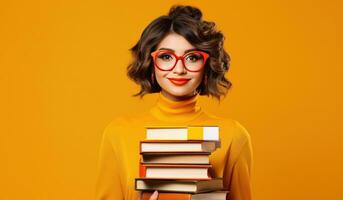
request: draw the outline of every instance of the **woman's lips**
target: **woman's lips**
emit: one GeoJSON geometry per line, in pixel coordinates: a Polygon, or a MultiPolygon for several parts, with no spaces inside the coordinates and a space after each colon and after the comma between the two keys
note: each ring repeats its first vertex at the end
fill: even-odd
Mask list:
{"type": "Polygon", "coordinates": [[[168,78],[170,82],[171,82],[176,85],[183,85],[187,83],[190,79],[182,78],[168,78]]]}

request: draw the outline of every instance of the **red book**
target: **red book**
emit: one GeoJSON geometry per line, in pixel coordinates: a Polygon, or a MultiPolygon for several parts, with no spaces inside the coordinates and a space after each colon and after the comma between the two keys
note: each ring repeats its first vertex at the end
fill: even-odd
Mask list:
{"type": "MultiPolygon", "coordinates": [[[[159,193],[158,196],[158,200],[191,200],[191,194],[183,193],[159,193]]],[[[142,192],[141,200],[149,200],[153,192],[142,192]]]]}

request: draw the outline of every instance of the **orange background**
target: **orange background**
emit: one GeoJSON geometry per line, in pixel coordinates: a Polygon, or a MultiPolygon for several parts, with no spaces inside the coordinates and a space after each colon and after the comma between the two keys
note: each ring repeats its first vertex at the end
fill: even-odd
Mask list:
{"type": "Polygon", "coordinates": [[[130,59],[129,48],[135,44],[144,28],[155,18],[167,12],[172,4],[181,3],[198,6],[203,12],[205,20],[215,21],[226,37],[225,47],[232,56],[232,64],[228,76],[234,84],[230,94],[219,104],[210,98],[201,97],[200,102],[206,110],[220,116],[232,117],[242,123],[251,134],[254,154],[253,185],[255,200],[343,199],[342,186],[343,177],[342,122],[342,45],[342,1],[297,0],[223,1],[101,1],[44,1],[33,0],[29,1],[1,1],[0,6],[1,131],[0,140],[0,200],[30,199],[55,200],[93,199],[97,153],[101,132],[113,117],[128,112],[138,112],[151,108],[157,95],[148,95],[142,100],[129,97],[139,88],[126,77],[125,71],[130,59]]]}

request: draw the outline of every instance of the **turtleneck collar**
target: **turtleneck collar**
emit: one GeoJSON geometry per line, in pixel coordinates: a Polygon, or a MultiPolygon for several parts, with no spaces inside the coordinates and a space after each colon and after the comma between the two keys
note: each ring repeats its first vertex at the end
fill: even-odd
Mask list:
{"type": "Polygon", "coordinates": [[[179,101],[175,101],[171,100],[166,97],[160,92],[158,95],[157,101],[154,107],[150,110],[154,117],[155,117],[162,121],[169,122],[186,122],[190,121],[194,119],[201,114],[202,111],[200,107],[197,103],[198,102],[199,94],[197,94],[194,96],[188,99],[179,101]]]}

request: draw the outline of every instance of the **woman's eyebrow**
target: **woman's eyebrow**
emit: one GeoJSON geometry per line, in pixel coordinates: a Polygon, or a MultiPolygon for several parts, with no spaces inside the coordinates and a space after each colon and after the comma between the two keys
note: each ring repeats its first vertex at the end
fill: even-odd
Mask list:
{"type": "MultiPolygon", "coordinates": [[[[191,49],[185,50],[184,53],[189,53],[187,52],[198,50],[197,48],[193,48],[191,49]]],[[[161,47],[163,48],[159,48],[159,50],[168,50],[174,52],[176,51],[174,50],[169,48],[165,48],[161,47]]]]}

